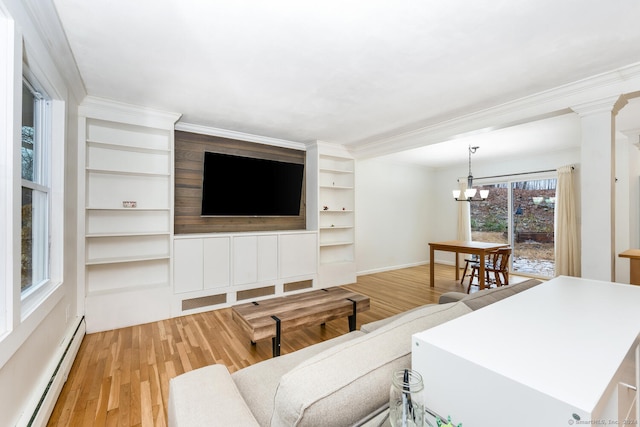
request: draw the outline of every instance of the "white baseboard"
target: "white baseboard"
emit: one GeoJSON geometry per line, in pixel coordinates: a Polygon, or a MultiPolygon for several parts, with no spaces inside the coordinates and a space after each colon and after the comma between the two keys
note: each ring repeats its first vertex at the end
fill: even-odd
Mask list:
{"type": "Polygon", "coordinates": [[[83,339],[86,333],[86,329],[84,317],[78,319],[77,326],[71,330],[53,359],[55,361],[52,366],[50,379],[35,391],[31,403],[16,425],[19,427],[33,427],[46,426],[59,396],[66,381],[83,339]]]}
{"type": "Polygon", "coordinates": [[[383,267],[382,268],[359,271],[355,274],[358,276],[371,274],[394,270],[428,264],[428,261],[422,261],[414,263],[393,266],[383,267]]]}

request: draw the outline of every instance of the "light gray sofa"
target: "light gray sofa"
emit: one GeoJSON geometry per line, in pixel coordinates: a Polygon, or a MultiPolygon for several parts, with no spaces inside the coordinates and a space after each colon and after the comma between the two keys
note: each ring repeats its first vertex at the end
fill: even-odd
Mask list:
{"type": "Polygon", "coordinates": [[[470,294],[451,292],[442,295],[438,304],[427,305],[378,321],[363,325],[360,330],[278,357],[261,362],[230,374],[225,365],[211,365],[178,376],[170,381],[168,417],[169,427],[232,426],[337,426],[366,425],[387,405],[391,373],[411,366],[411,336],[415,333],[425,330],[537,285],[540,281],[532,279],[521,283],[470,294]]]}

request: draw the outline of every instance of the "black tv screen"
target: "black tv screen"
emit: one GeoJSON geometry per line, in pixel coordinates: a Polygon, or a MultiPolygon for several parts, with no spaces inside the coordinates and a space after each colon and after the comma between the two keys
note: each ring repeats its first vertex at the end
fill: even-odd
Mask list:
{"type": "Polygon", "coordinates": [[[253,158],[241,156],[208,152],[204,152],[204,165],[201,215],[206,216],[298,216],[300,212],[304,168],[303,164],[253,158]]]}

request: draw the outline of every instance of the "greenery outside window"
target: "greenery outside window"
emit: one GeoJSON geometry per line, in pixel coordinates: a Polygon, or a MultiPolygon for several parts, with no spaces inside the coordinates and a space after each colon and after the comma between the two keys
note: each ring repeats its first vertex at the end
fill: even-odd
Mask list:
{"type": "Polygon", "coordinates": [[[49,234],[50,190],[49,167],[50,160],[49,151],[51,136],[49,118],[50,106],[44,95],[39,92],[25,78],[23,82],[22,99],[21,175],[22,181],[21,187],[22,193],[21,216],[21,292],[24,297],[44,284],[49,280],[49,254],[50,238],[49,234]]]}
{"type": "Polygon", "coordinates": [[[527,276],[549,278],[555,275],[554,231],[556,178],[549,176],[534,176],[524,180],[510,180],[493,184],[475,185],[477,190],[489,190],[489,197],[485,203],[471,203],[470,211],[472,240],[508,244],[514,249],[510,260],[510,271],[527,276]]]}

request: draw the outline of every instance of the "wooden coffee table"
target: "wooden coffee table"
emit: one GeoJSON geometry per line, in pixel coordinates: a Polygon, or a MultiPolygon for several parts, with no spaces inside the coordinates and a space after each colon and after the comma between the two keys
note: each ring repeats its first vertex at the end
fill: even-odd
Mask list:
{"type": "Polygon", "coordinates": [[[369,297],[358,294],[339,287],[333,287],[303,293],[232,306],[232,318],[250,337],[252,344],[259,340],[272,338],[272,349],[274,358],[280,355],[281,332],[305,327],[323,324],[328,321],[343,317],[348,317],[349,330],[353,331],[356,327],[356,313],[368,310],[370,306],[369,297]]]}

